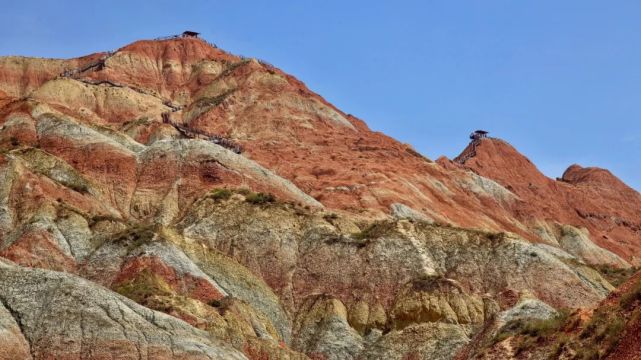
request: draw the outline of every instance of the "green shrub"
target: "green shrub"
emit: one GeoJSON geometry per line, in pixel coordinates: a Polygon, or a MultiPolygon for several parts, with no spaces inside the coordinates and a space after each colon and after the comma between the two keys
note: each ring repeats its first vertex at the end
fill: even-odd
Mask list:
{"type": "Polygon", "coordinates": [[[74,182],[67,184],[68,187],[77,192],[82,194],[86,194],[89,192],[89,188],[88,185],[82,182],[74,182]]]}
{"type": "Polygon", "coordinates": [[[607,265],[601,265],[599,266],[594,266],[594,269],[598,271],[604,278],[614,286],[617,287],[624,283],[626,281],[640,269],[637,267],[632,267],[623,269],[614,267],[607,265]]]}
{"type": "Polygon", "coordinates": [[[494,343],[497,343],[513,336],[522,336],[518,345],[524,350],[535,343],[532,339],[537,339],[547,338],[557,333],[564,325],[566,323],[569,316],[569,311],[561,310],[557,316],[547,319],[519,320],[514,320],[507,323],[499,333],[495,336],[494,343]]]}
{"type": "Polygon", "coordinates": [[[599,354],[598,350],[597,350],[593,348],[581,348],[577,350],[575,357],[578,360],[596,360],[601,358],[600,354],[599,354]]]}
{"type": "Polygon", "coordinates": [[[351,234],[351,237],[356,240],[375,239],[381,237],[386,234],[390,232],[394,225],[393,223],[386,221],[378,221],[367,225],[364,229],[359,232],[351,234]]]}
{"type": "Polygon", "coordinates": [[[245,196],[246,201],[252,204],[262,204],[271,203],[275,202],[275,198],[273,194],[260,192],[258,193],[252,193],[245,196]]]}
{"type": "Polygon", "coordinates": [[[549,319],[544,319],[531,321],[526,323],[522,333],[532,336],[536,337],[541,336],[548,336],[558,331],[566,322],[569,316],[569,311],[561,310],[558,315],[549,319]]]}
{"type": "Polygon", "coordinates": [[[129,251],[133,250],[139,247],[144,244],[148,244],[154,241],[155,235],[156,235],[152,227],[144,225],[136,224],[121,232],[117,234],[112,237],[112,242],[116,243],[125,244],[125,245],[129,251]]]}
{"type": "Polygon", "coordinates": [[[133,278],[116,286],[114,291],[138,303],[143,304],[150,297],[155,295],[164,296],[170,296],[173,292],[170,286],[165,281],[163,278],[147,269],[145,269],[139,273],[133,278]]]}
{"type": "Polygon", "coordinates": [[[216,299],[209,300],[207,304],[212,307],[218,308],[222,306],[222,302],[220,300],[216,299]]]}
{"type": "Polygon", "coordinates": [[[632,308],[638,301],[641,301],[641,281],[637,281],[628,292],[625,293],[621,296],[620,301],[621,307],[628,310],[632,308]]]}
{"type": "Polygon", "coordinates": [[[220,189],[215,189],[210,192],[209,197],[214,200],[226,200],[230,198],[233,194],[232,190],[222,188],[220,189]]]}
{"type": "Polygon", "coordinates": [[[625,319],[620,315],[616,313],[611,313],[603,311],[599,311],[592,316],[592,318],[583,331],[579,334],[579,338],[583,340],[580,349],[584,354],[578,359],[593,359],[602,358],[608,355],[614,347],[619,343],[621,333],[625,330],[625,319]],[[595,354],[598,357],[591,357],[595,354]]]}
{"type": "Polygon", "coordinates": [[[331,213],[323,215],[324,220],[325,220],[331,223],[334,220],[338,219],[338,215],[334,213],[331,213]]]}

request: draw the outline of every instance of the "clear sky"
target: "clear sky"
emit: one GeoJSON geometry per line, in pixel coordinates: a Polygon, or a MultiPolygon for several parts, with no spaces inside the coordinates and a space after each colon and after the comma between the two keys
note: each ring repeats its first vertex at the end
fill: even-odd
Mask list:
{"type": "Polygon", "coordinates": [[[119,47],[135,40],[179,33],[189,28],[200,32],[208,40],[233,53],[262,58],[303,80],[308,86],[345,111],[363,119],[372,127],[410,144],[429,157],[456,156],[466,145],[469,132],[480,127],[510,142],[550,177],[560,176],[569,164],[606,167],[636,189],[641,189],[641,1],[551,0],[333,1],[38,1],[22,0],[3,3],[0,18],[0,55],[25,55],[47,57],[72,57],[119,47]]]}

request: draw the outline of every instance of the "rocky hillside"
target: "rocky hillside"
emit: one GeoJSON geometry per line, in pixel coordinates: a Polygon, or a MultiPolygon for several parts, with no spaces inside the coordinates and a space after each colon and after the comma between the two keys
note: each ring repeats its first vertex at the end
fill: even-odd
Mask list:
{"type": "Polygon", "coordinates": [[[490,138],[471,143],[464,159],[433,161],[389,137],[369,130],[364,122],[337,109],[292,76],[263,61],[231,55],[196,37],[138,41],[117,50],[68,60],[0,57],[0,332],[0,359],[391,359],[451,359],[491,351],[502,326],[516,319],[554,319],[561,309],[591,309],[604,301],[617,283],[611,275],[631,272],[641,261],[641,196],[605,170],[572,165],[559,180],[549,179],[505,141],[490,138]]]}

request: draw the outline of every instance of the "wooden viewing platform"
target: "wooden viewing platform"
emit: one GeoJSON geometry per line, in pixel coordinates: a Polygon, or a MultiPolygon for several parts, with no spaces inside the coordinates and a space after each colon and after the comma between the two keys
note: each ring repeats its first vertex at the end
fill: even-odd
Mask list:
{"type": "Polygon", "coordinates": [[[470,134],[469,138],[472,140],[466,149],[460,155],[456,157],[453,161],[463,165],[467,160],[477,155],[476,154],[476,147],[480,144],[482,139],[488,138],[488,131],[481,130],[477,130],[470,134]]]}

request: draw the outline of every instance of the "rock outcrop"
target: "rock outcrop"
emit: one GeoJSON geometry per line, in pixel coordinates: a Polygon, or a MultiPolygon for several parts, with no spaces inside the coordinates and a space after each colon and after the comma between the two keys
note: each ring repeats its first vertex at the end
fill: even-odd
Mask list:
{"type": "MultiPolygon", "coordinates": [[[[4,261],[0,265],[0,284],[2,291],[0,298],[5,309],[9,312],[27,340],[30,358],[39,359],[47,358],[70,359],[85,357],[92,358],[136,358],[146,357],[160,359],[182,358],[187,359],[246,359],[241,353],[206,336],[205,332],[196,329],[172,317],[150,310],[75,276],[43,270],[25,269],[4,261]]],[[[21,346],[25,343],[19,338],[14,340],[21,346]]],[[[19,351],[21,347],[11,347],[10,351],[19,351]]]]}
{"type": "MultiPolygon", "coordinates": [[[[556,180],[545,177],[530,160],[525,157],[505,141],[496,139],[482,139],[476,147],[475,156],[466,161],[464,165],[484,177],[494,180],[512,192],[521,200],[514,203],[516,218],[523,224],[532,228],[534,234],[522,234],[526,237],[554,244],[564,244],[575,252],[577,243],[581,242],[581,259],[593,264],[606,264],[626,267],[630,262],[637,264],[637,247],[641,225],[638,218],[638,210],[641,206],[641,195],[626,185],[606,170],[594,168],[582,168],[576,164],[569,167],[560,179],[556,180]],[[586,228],[583,240],[571,240],[567,239],[569,226],[586,228]],[[561,224],[561,231],[549,231],[547,227],[561,224]]],[[[569,235],[576,239],[577,235],[569,235]]]]}

